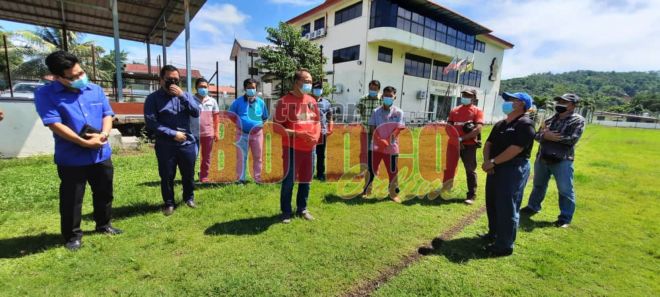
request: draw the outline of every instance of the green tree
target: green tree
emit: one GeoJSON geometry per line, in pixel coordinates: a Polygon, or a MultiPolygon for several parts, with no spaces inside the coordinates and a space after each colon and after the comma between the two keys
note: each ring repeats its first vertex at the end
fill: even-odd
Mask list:
{"type": "Polygon", "coordinates": [[[260,48],[259,53],[262,61],[259,65],[260,68],[266,69],[274,76],[281,80],[280,94],[283,95],[286,91],[291,89],[293,76],[296,70],[300,68],[305,68],[309,69],[315,81],[320,81],[323,77],[323,66],[326,59],[321,55],[320,47],[307,39],[302,37],[300,29],[280,21],[277,28],[268,27],[266,30],[268,34],[267,39],[273,45],[260,48]]]}
{"type": "Polygon", "coordinates": [[[0,90],[8,88],[7,75],[7,65],[5,57],[4,46],[4,41],[2,35],[7,36],[7,52],[9,59],[9,71],[13,73],[16,69],[22,62],[22,53],[23,49],[17,46],[10,41],[11,33],[6,31],[0,25],[0,86],[0,90]]]}

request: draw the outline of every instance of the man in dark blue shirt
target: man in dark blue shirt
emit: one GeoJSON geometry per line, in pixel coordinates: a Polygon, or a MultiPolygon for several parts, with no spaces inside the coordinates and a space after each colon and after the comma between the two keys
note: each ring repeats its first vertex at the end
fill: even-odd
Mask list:
{"type": "Polygon", "coordinates": [[[89,183],[93,193],[94,218],[97,232],[113,235],[123,232],[110,224],[113,195],[113,165],[111,159],[111,149],[107,141],[109,132],[112,128],[112,118],[114,114],[104,93],[102,88],[89,82],[85,72],[80,66],[77,57],[65,51],[59,51],[51,54],[46,58],[45,62],[49,70],[55,77],[55,81],[35,91],[35,107],[43,123],[52,130],[55,142],[55,161],[61,182],[59,190],[61,222],[61,231],[69,250],[78,250],[81,245],[82,231],[80,227],[82,205],[86,184],[89,183]]]}
{"type": "Polygon", "coordinates": [[[174,180],[178,166],[182,177],[183,195],[183,200],[188,207],[197,208],[194,199],[194,175],[196,156],[196,143],[199,135],[194,135],[191,130],[191,117],[198,118],[201,111],[192,94],[184,92],[179,86],[180,76],[178,69],[171,65],[165,65],[160,72],[160,80],[161,88],[148,96],[144,106],[144,113],[146,128],[154,134],[156,139],[155,148],[161,182],[161,192],[164,203],[163,212],[167,217],[173,213],[175,204],[174,199],[174,180]]]}

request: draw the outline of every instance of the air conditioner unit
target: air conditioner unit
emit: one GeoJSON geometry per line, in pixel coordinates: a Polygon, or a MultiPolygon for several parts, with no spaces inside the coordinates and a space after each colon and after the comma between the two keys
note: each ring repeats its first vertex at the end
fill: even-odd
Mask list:
{"type": "Polygon", "coordinates": [[[427,92],[425,91],[418,91],[417,95],[417,99],[425,99],[427,95],[427,92]]]}
{"type": "Polygon", "coordinates": [[[306,33],[304,36],[305,37],[303,38],[310,39],[311,33],[306,33]]]}
{"type": "Polygon", "coordinates": [[[318,36],[321,37],[325,36],[326,34],[325,28],[321,28],[321,29],[316,30],[320,32],[319,33],[318,36]]]}
{"type": "Polygon", "coordinates": [[[341,84],[338,84],[334,85],[334,92],[335,94],[339,94],[343,93],[343,85],[341,84]]]}
{"type": "Polygon", "coordinates": [[[314,39],[317,38],[317,34],[318,32],[316,31],[314,31],[310,33],[310,39],[314,39]]]}

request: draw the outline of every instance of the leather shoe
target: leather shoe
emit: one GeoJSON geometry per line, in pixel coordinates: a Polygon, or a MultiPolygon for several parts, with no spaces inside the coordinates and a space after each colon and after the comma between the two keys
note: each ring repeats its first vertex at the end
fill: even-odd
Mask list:
{"type": "Polygon", "coordinates": [[[97,232],[109,235],[118,235],[123,233],[124,232],[120,229],[109,226],[110,227],[97,228],[96,231],[97,232]]]}
{"type": "Polygon", "coordinates": [[[70,251],[76,251],[81,248],[82,243],[80,239],[69,240],[65,245],[65,248],[69,250],[70,251]]]}

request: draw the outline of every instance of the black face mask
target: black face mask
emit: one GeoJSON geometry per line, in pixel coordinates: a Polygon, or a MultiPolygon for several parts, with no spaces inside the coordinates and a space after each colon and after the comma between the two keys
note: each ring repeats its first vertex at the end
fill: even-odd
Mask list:
{"type": "Polygon", "coordinates": [[[567,107],[565,106],[559,105],[555,105],[555,107],[554,107],[556,112],[561,114],[562,113],[563,113],[567,111],[567,107]]]}
{"type": "Polygon", "coordinates": [[[179,81],[180,80],[174,79],[169,79],[165,80],[165,89],[168,90],[169,90],[170,86],[173,85],[177,85],[178,87],[179,81]]]}

